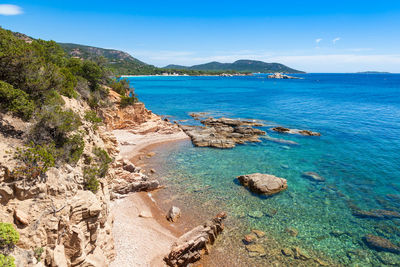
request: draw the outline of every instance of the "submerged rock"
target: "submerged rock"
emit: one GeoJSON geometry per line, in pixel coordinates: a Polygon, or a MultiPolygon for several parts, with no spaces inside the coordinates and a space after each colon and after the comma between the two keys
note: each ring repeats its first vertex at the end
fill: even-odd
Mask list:
{"type": "Polygon", "coordinates": [[[364,218],[381,219],[385,219],[400,218],[400,213],[395,211],[385,210],[380,209],[376,210],[372,210],[368,211],[358,209],[354,209],[352,212],[353,215],[357,217],[364,218]]]}
{"type": "Polygon", "coordinates": [[[295,134],[299,134],[305,136],[320,136],[322,135],[318,132],[314,132],[309,130],[307,130],[291,129],[279,126],[271,129],[272,130],[281,133],[295,134]]]}
{"type": "Polygon", "coordinates": [[[265,256],[266,254],[266,252],[264,248],[261,244],[248,244],[250,245],[246,245],[246,249],[249,253],[249,256],[253,257],[256,256],[265,256]]]}
{"type": "Polygon", "coordinates": [[[256,210],[257,211],[252,211],[248,212],[248,216],[252,218],[260,218],[264,216],[264,213],[260,211],[256,210]]]}
{"type": "Polygon", "coordinates": [[[265,134],[265,132],[259,129],[253,128],[250,126],[262,126],[261,123],[254,121],[225,118],[208,118],[200,122],[205,126],[190,126],[180,125],[181,129],[190,137],[195,146],[204,147],[227,148],[232,148],[236,146],[236,144],[243,144],[246,142],[260,142],[259,137],[260,136],[265,134]]]}
{"type": "Polygon", "coordinates": [[[259,238],[261,238],[265,236],[266,235],[265,232],[255,229],[253,229],[252,232],[259,238]]]}
{"type": "Polygon", "coordinates": [[[289,227],[285,229],[285,233],[286,232],[292,236],[295,237],[297,237],[298,233],[298,230],[294,228],[290,227],[289,227]]]}
{"type": "Polygon", "coordinates": [[[248,187],[252,191],[256,193],[261,194],[272,195],[278,193],[283,190],[287,189],[287,180],[283,178],[277,177],[273,175],[268,174],[254,173],[255,174],[243,175],[237,177],[239,181],[243,186],[248,187]]]}
{"type": "Polygon", "coordinates": [[[325,180],[325,178],[314,172],[304,172],[302,175],[303,177],[313,181],[320,182],[326,181],[325,180]]]}
{"type": "Polygon", "coordinates": [[[226,213],[220,212],[214,219],[203,224],[195,228],[178,238],[178,240],[172,245],[170,253],[166,256],[164,258],[165,263],[169,266],[187,266],[191,263],[198,261],[205,252],[208,252],[208,245],[214,243],[218,235],[222,232],[224,228],[223,221],[226,217],[226,213]]]}
{"type": "Polygon", "coordinates": [[[400,254],[400,247],[394,244],[389,240],[382,237],[377,236],[370,234],[369,234],[364,237],[364,240],[368,247],[378,251],[384,251],[393,253],[398,254],[400,254]]]}
{"type": "Polygon", "coordinates": [[[249,244],[255,242],[257,240],[257,236],[253,233],[247,235],[245,235],[243,239],[243,240],[245,244],[249,244]]]}
{"type": "Polygon", "coordinates": [[[293,247],[295,248],[292,248],[294,258],[297,259],[303,260],[305,261],[311,259],[310,255],[306,252],[302,250],[298,247],[293,247]]]}
{"type": "Polygon", "coordinates": [[[180,217],[181,216],[181,212],[179,208],[175,206],[172,206],[168,212],[166,216],[167,220],[172,222],[176,222],[180,217]]]}

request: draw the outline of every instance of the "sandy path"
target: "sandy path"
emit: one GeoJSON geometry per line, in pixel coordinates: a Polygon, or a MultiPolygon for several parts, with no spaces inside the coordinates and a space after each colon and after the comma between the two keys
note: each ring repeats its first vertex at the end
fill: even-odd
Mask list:
{"type": "MultiPolygon", "coordinates": [[[[153,214],[157,211],[156,204],[152,205],[150,198],[145,192],[140,193],[133,193],[125,198],[112,201],[111,206],[111,212],[114,217],[113,236],[115,244],[116,257],[109,267],[142,266],[164,266],[163,257],[169,253],[171,246],[177,237],[167,228],[167,222],[162,221],[165,217],[160,214],[153,214]],[[143,214],[147,217],[139,217],[139,214],[143,214]]],[[[173,141],[188,139],[187,135],[181,132],[170,134],[149,133],[144,135],[135,134],[127,130],[115,130],[113,132],[120,144],[120,156],[129,159],[134,157],[140,153],[140,151],[151,145],[173,141]]]]}

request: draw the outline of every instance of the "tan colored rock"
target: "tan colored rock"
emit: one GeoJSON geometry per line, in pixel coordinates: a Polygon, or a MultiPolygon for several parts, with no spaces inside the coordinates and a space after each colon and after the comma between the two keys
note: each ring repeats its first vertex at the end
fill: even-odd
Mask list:
{"type": "Polygon", "coordinates": [[[255,229],[253,229],[252,232],[259,238],[261,238],[265,236],[266,235],[265,232],[255,229]]]}
{"type": "Polygon", "coordinates": [[[222,232],[224,227],[222,221],[226,218],[226,214],[223,212],[217,215],[212,221],[208,221],[202,225],[199,226],[186,233],[179,238],[176,243],[172,246],[171,251],[168,255],[164,257],[164,260],[168,266],[187,266],[191,263],[193,263],[201,259],[201,257],[204,253],[208,251],[208,245],[213,244],[215,241],[218,235],[222,232]]]}
{"type": "Polygon", "coordinates": [[[181,216],[181,211],[178,207],[174,206],[172,206],[169,210],[166,216],[167,220],[171,222],[176,222],[181,216]]]}
{"type": "Polygon", "coordinates": [[[287,180],[283,178],[277,177],[273,175],[268,174],[254,173],[255,174],[243,175],[237,177],[239,181],[243,186],[248,187],[252,191],[259,194],[263,194],[270,195],[278,193],[283,190],[287,189],[287,180]]]}
{"type": "Polygon", "coordinates": [[[15,220],[16,220],[23,225],[25,225],[25,226],[29,224],[29,217],[26,213],[21,210],[17,209],[15,209],[14,212],[14,216],[15,220]]]}
{"type": "Polygon", "coordinates": [[[62,245],[57,245],[54,250],[53,255],[53,266],[56,267],[68,267],[67,260],[65,254],[64,246],[62,245]]]}

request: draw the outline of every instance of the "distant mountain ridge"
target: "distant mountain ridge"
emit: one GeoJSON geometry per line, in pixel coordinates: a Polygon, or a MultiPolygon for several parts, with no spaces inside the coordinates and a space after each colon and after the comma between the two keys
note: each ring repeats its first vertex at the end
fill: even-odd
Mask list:
{"type": "Polygon", "coordinates": [[[267,63],[262,61],[252,60],[237,60],[236,62],[230,63],[211,62],[192,66],[188,66],[174,65],[172,64],[164,67],[164,69],[180,69],[189,70],[212,71],[227,71],[250,72],[273,73],[277,72],[286,73],[305,73],[299,70],[293,69],[282,64],[278,63],[267,63]]]}
{"type": "Polygon", "coordinates": [[[159,68],[152,65],[147,64],[135,58],[129,54],[125,52],[119,50],[102,48],[70,43],[58,43],[64,50],[69,56],[82,58],[84,59],[97,60],[101,57],[105,59],[104,64],[112,70],[117,74],[127,74],[146,73],[150,73],[154,71],[159,68]]]}
{"type": "MultiPolygon", "coordinates": [[[[304,73],[304,72],[290,68],[280,63],[269,63],[253,60],[238,60],[233,63],[228,63],[212,62],[193,66],[169,65],[163,68],[159,68],[141,61],[132,56],[128,53],[114,49],[108,49],[90,46],[71,43],[58,43],[64,50],[68,56],[91,60],[100,62],[110,69],[115,75],[160,74],[166,72],[166,69],[170,69],[177,73],[193,75],[208,74],[206,73],[213,74],[224,72],[245,72],[249,73],[253,72],[270,73],[280,72],[283,73],[304,73]]],[[[22,33],[14,32],[13,34],[19,38],[27,42],[32,42],[33,38],[22,33]]]]}

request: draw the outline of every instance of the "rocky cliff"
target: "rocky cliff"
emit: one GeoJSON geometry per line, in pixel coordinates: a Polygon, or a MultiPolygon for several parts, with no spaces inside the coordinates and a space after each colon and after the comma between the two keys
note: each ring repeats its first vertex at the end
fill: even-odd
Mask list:
{"type": "MultiPolygon", "coordinates": [[[[0,124],[0,170],[0,221],[12,223],[20,234],[20,239],[12,254],[15,258],[16,266],[107,266],[115,257],[113,240],[111,231],[114,218],[110,215],[110,200],[113,195],[112,190],[121,193],[151,189],[159,185],[152,182],[148,182],[145,175],[141,173],[139,169],[128,169],[129,162],[124,162],[119,156],[118,142],[110,130],[123,128],[143,123],[151,119],[161,121],[159,117],[147,110],[141,102],[124,109],[119,109],[117,103],[119,99],[117,93],[111,92],[110,97],[111,106],[99,112],[103,115],[104,125],[95,128],[91,123],[83,120],[79,131],[84,132],[84,148],[83,157],[73,166],[67,164],[50,168],[42,179],[28,183],[23,180],[13,180],[10,174],[20,163],[12,157],[13,153],[27,141],[27,133],[31,125],[8,115],[1,114],[0,124]],[[84,188],[84,166],[89,158],[93,157],[94,148],[104,149],[113,160],[106,176],[99,180],[99,190],[95,193],[84,188]],[[137,182],[137,188],[125,188],[133,182],[137,182]]],[[[82,117],[89,108],[85,102],[74,99],[64,98],[65,108],[69,108],[82,117]]]]}

